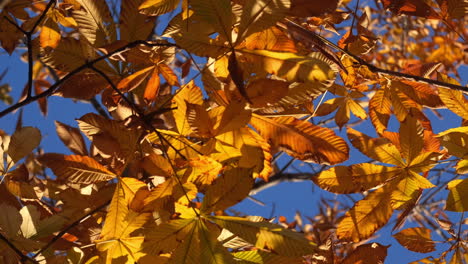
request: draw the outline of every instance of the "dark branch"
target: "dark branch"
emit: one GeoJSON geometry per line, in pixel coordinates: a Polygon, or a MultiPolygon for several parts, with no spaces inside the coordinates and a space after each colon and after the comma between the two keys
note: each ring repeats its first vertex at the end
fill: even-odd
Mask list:
{"type": "Polygon", "coordinates": [[[409,79],[415,81],[422,82],[433,85],[439,86],[444,88],[468,92],[468,87],[426,78],[419,76],[414,75],[390,70],[382,69],[372,64],[367,62],[361,58],[339,47],[335,44],[327,39],[320,36],[310,31],[291,21],[289,21],[285,24],[281,23],[277,23],[278,26],[288,31],[292,36],[302,40],[308,40],[312,42],[320,42],[342,52],[356,60],[360,65],[367,66],[370,71],[397,77],[409,79]]]}
{"type": "Polygon", "coordinates": [[[37,257],[39,255],[46,250],[64,235],[71,229],[79,224],[93,214],[101,210],[107,206],[108,206],[111,201],[110,200],[108,201],[102,205],[92,210],[83,216],[78,219],[61,231],[40,250],[34,254],[33,258],[37,257]]]}
{"type": "Polygon", "coordinates": [[[17,255],[21,257],[20,261],[23,263],[27,261],[33,262],[34,263],[38,263],[38,262],[24,254],[13,244],[4,236],[0,233],[0,240],[4,241],[17,255]]]}
{"type": "Polygon", "coordinates": [[[19,108],[36,101],[39,99],[52,95],[60,85],[73,76],[78,73],[85,69],[89,68],[93,65],[98,62],[106,59],[118,53],[137,46],[138,45],[144,45],[152,47],[157,46],[161,46],[176,47],[176,45],[171,43],[150,43],[146,41],[140,40],[132,42],[107,54],[90,61],[70,72],[43,92],[34,96],[32,96],[9,107],[0,112],[0,118],[18,109],[19,108]]]}

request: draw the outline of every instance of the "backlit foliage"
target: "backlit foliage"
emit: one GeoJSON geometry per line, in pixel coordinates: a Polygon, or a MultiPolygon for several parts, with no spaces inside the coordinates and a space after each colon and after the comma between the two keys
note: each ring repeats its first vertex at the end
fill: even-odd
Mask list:
{"type": "MultiPolygon", "coordinates": [[[[467,26],[468,0],[384,0],[375,2],[298,0],[19,0],[0,3],[0,43],[5,55],[28,62],[26,83],[18,102],[0,112],[2,118],[32,102],[37,102],[43,115],[48,115],[48,101],[57,96],[92,103],[96,111],[65,123],[55,121],[57,136],[69,150],[68,154],[51,153],[41,141],[46,133],[24,122],[20,111],[15,131],[9,134],[0,129],[0,263],[267,263],[384,263],[391,242],[415,252],[431,253],[417,263],[468,263],[468,254],[465,212],[468,208],[468,112],[467,87],[460,84],[466,76],[468,30],[467,26]],[[335,200],[323,198],[315,203],[319,213],[309,218],[298,212],[293,222],[282,216],[271,219],[234,212],[230,208],[266,186],[288,179],[308,180],[325,191],[339,194],[335,200]],[[373,241],[383,226],[392,228],[388,246],[373,241]],[[436,126],[436,116],[455,118],[444,132],[436,126]],[[288,167],[304,164],[302,171],[292,173],[288,167]],[[297,161],[286,163],[282,153],[297,161]],[[445,246],[437,252],[436,243],[445,246]],[[354,157],[359,151],[365,158],[354,157]]],[[[4,82],[7,68],[0,76],[0,99],[6,104],[13,104],[10,85],[4,82]]]]}

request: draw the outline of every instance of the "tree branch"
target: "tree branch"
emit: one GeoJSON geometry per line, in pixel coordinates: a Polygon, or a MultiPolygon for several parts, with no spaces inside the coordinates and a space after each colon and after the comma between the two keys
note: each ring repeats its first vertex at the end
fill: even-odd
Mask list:
{"type": "Polygon", "coordinates": [[[101,210],[107,206],[108,206],[111,201],[110,199],[109,201],[98,207],[89,212],[71,224],[61,231],[40,250],[34,254],[33,258],[35,258],[50,247],[52,245],[64,235],[71,229],[85,220],[90,216],[95,213],[101,210]]]}
{"type": "Polygon", "coordinates": [[[4,236],[0,232],[0,240],[4,241],[17,255],[21,257],[20,261],[22,262],[20,263],[24,263],[25,261],[29,261],[34,263],[38,263],[38,262],[28,256],[24,254],[13,244],[4,236]]]}
{"type": "Polygon", "coordinates": [[[74,75],[80,72],[85,69],[89,68],[93,65],[98,62],[106,59],[116,54],[137,46],[138,45],[143,45],[151,47],[158,46],[177,47],[177,44],[167,43],[150,43],[146,41],[142,40],[137,40],[126,45],[111,52],[107,54],[90,61],[70,72],[43,92],[34,96],[29,97],[7,108],[0,112],[0,118],[18,109],[19,108],[36,101],[39,99],[52,95],[60,85],[70,78],[74,75]]]}
{"type": "Polygon", "coordinates": [[[342,52],[356,60],[360,65],[368,67],[370,71],[374,72],[402,78],[408,79],[419,82],[423,82],[429,84],[439,86],[444,88],[456,90],[468,93],[468,88],[460,85],[444,82],[437,80],[430,79],[410,74],[388,70],[380,68],[345,50],[341,48],[332,42],[327,39],[320,36],[310,31],[291,21],[287,21],[286,24],[279,22],[276,24],[281,28],[288,31],[291,35],[297,39],[311,43],[322,43],[342,52]]]}

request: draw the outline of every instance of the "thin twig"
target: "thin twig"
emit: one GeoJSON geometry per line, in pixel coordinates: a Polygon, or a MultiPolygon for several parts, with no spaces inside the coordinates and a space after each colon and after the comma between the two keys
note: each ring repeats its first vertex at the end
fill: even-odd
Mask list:
{"type": "Polygon", "coordinates": [[[76,74],[83,70],[88,68],[96,63],[106,59],[118,53],[137,46],[138,45],[143,45],[151,47],[158,46],[176,47],[176,44],[168,43],[150,43],[146,41],[141,40],[137,40],[128,44],[109,53],[88,62],[82,65],[69,73],[61,79],[55,83],[42,93],[32,96],[9,107],[0,112],[0,118],[1,118],[23,106],[27,105],[40,99],[49,96],[53,94],[59,86],[76,74]]]}
{"type": "Polygon", "coordinates": [[[21,257],[20,261],[23,263],[27,260],[28,261],[30,261],[34,263],[38,263],[38,262],[28,256],[24,254],[13,244],[4,236],[0,232],[0,240],[4,241],[17,255],[21,257]]]}
{"type": "Polygon", "coordinates": [[[297,34],[303,37],[305,36],[309,38],[314,39],[323,43],[333,48],[342,52],[357,61],[360,66],[367,66],[370,71],[375,73],[379,73],[396,77],[408,79],[419,82],[423,82],[429,84],[449,89],[456,90],[468,93],[468,88],[460,85],[449,83],[437,80],[430,79],[414,75],[380,68],[347,51],[341,48],[329,40],[314,33],[289,20],[284,24],[279,22],[277,24],[279,27],[289,31],[294,34],[297,34]]]}
{"type": "Polygon", "coordinates": [[[111,201],[110,199],[109,201],[108,201],[102,205],[94,209],[78,219],[54,236],[54,238],[47,243],[43,248],[34,254],[33,258],[35,258],[51,246],[71,229],[82,222],[83,221],[93,214],[101,210],[107,206],[108,206],[111,201]]]}

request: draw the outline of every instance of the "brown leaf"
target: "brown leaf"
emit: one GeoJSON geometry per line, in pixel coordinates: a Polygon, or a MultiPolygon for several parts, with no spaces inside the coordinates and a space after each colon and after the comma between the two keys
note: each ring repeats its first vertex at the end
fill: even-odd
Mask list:
{"type": "Polygon", "coordinates": [[[383,264],[387,255],[387,250],[389,246],[384,246],[378,243],[369,243],[371,244],[366,244],[358,246],[355,250],[350,253],[340,264],[354,264],[361,263],[383,264]]]}
{"type": "Polygon", "coordinates": [[[435,244],[431,237],[431,230],[423,227],[415,227],[411,228],[405,229],[394,235],[393,236],[400,244],[409,250],[422,253],[426,253],[435,251],[435,244]]]}
{"type": "Polygon", "coordinates": [[[55,121],[56,129],[57,134],[61,140],[73,153],[84,156],[87,156],[88,154],[84,140],[79,130],[79,129],[72,127],[58,121],[55,121]]]}
{"type": "Polygon", "coordinates": [[[7,153],[12,159],[15,163],[17,162],[31,152],[37,147],[38,147],[41,140],[41,135],[40,131],[36,128],[32,127],[23,127],[16,131],[12,136],[9,144],[7,153]]]}

